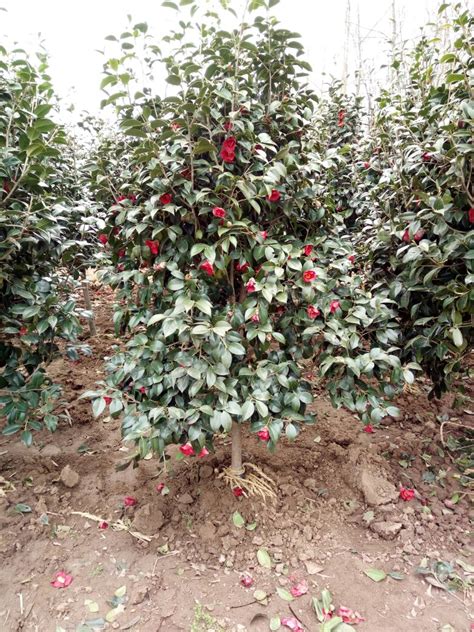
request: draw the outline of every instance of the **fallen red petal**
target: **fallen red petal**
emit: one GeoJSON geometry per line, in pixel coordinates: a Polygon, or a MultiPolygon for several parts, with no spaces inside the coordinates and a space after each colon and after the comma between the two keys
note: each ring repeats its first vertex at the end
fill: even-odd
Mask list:
{"type": "Polygon", "coordinates": [[[304,579],[290,587],[290,592],[293,597],[299,597],[307,593],[308,591],[308,585],[307,581],[304,579]]]}

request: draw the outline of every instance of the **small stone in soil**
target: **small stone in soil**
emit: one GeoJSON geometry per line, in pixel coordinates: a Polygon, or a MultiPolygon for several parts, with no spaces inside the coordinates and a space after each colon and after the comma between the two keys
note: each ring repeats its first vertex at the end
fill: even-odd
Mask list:
{"type": "Polygon", "coordinates": [[[80,478],[79,474],[72,469],[68,464],[62,470],[60,474],[60,479],[63,484],[68,488],[72,488],[78,485],[80,478]]]}

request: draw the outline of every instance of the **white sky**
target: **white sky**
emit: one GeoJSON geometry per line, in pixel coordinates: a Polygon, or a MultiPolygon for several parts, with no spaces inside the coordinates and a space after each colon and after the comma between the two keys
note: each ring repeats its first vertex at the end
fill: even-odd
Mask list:
{"type": "MultiPolygon", "coordinates": [[[[7,12],[0,11],[0,43],[16,41],[23,48],[34,49],[41,37],[50,55],[51,73],[58,95],[64,99],[66,105],[73,104],[77,113],[83,109],[97,113],[102,95],[99,89],[103,58],[96,50],[104,50],[104,36],[111,34],[120,34],[126,24],[126,13],[132,14],[134,22],[148,22],[151,32],[159,37],[172,28],[177,19],[176,11],[161,7],[161,0],[19,0],[0,0],[0,7],[6,8],[7,12]]],[[[313,66],[314,72],[312,83],[319,90],[325,80],[322,73],[326,72],[340,78],[344,44],[344,19],[347,0],[282,0],[273,10],[285,28],[301,33],[306,52],[305,59],[313,66]]],[[[391,15],[391,0],[351,0],[351,22],[356,23],[359,9],[362,36],[366,35],[363,51],[368,67],[381,65],[385,57],[386,45],[382,34],[389,36],[392,30],[391,15]]],[[[420,27],[435,15],[438,0],[396,0],[397,14],[401,24],[403,39],[410,39],[417,36],[420,27]]],[[[351,41],[349,57],[349,70],[354,63],[355,47],[351,41]]],[[[240,5],[239,0],[233,0],[234,4],[240,5]]]]}

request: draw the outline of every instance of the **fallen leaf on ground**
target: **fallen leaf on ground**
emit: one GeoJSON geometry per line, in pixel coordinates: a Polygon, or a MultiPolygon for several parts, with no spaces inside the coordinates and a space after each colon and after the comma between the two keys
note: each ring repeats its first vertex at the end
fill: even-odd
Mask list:
{"type": "Polygon", "coordinates": [[[385,579],[387,575],[384,571],[378,569],[372,568],[368,569],[363,572],[371,579],[376,582],[379,582],[385,579]]]}

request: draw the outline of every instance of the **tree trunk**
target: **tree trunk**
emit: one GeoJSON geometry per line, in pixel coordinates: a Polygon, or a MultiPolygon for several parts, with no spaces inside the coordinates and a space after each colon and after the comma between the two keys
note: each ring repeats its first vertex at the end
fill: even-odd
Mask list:
{"type": "Polygon", "coordinates": [[[85,306],[87,310],[91,312],[91,317],[88,319],[90,334],[93,337],[97,335],[97,333],[92,307],[91,298],[90,300],[89,284],[87,280],[88,279],[84,279],[82,285],[85,306]]]}
{"type": "Polygon", "coordinates": [[[232,427],[232,451],[231,470],[233,475],[239,476],[243,475],[244,469],[242,465],[242,457],[241,434],[241,426],[238,422],[233,422],[232,427]]]}

